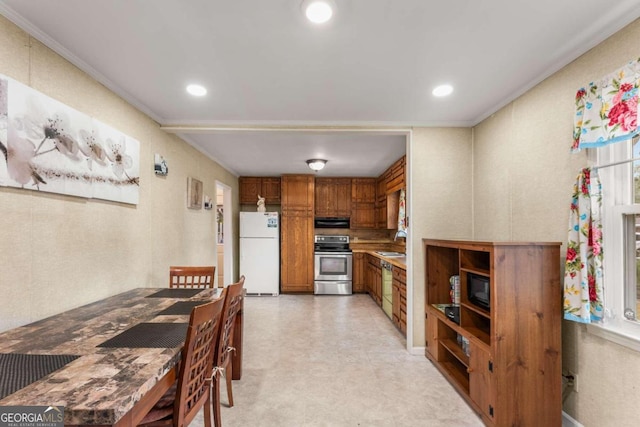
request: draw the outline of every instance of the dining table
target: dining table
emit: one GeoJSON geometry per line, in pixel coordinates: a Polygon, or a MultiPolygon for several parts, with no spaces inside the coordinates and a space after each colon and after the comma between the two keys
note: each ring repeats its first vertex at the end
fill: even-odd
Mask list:
{"type": "MultiPolygon", "coordinates": [[[[221,293],[218,289],[137,288],[19,327],[0,333],[0,406],[64,406],[64,425],[119,426],[135,426],[176,380],[179,360],[186,335],[190,312],[193,307],[219,298],[221,293]]],[[[233,345],[236,349],[233,361],[233,379],[239,379],[242,372],[243,299],[236,321],[233,345]]]]}

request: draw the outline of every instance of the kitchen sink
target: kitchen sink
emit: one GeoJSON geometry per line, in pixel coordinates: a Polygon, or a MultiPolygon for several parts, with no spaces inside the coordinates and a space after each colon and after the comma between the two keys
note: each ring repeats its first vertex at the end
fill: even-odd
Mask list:
{"type": "Polygon", "coordinates": [[[376,253],[382,256],[387,257],[404,257],[405,255],[404,253],[396,252],[390,252],[380,251],[376,251],[376,253]]]}

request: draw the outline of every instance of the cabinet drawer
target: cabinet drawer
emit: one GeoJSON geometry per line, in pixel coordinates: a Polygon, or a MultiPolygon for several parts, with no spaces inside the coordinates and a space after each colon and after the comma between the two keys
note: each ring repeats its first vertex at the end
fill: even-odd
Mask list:
{"type": "Polygon", "coordinates": [[[406,284],[406,270],[394,266],[393,269],[393,278],[403,283],[404,284],[406,284]]]}

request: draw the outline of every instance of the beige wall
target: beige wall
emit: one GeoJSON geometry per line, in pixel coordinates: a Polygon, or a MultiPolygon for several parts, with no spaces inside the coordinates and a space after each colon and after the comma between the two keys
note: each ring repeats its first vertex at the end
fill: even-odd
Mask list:
{"type": "Polygon", "coordinates": [[[471,128],[414,128],[411,134],[408,159],[410,176],[408,189],[409,224],[411,239],[413,262],[412,268],[413,278],[413,347],[425,347],[425,329],[424,320],[425,308],[424,277],[425,259],[421,238],[468,239],[472,237],[472,157],[471,128]]]}
{"type": "MultiPolygon", "coordinates": [[[[570,154],[575,93],[578,88],[611,72],[626,63],[640,57],[640,20],[632,24],[540,84],[475,127],[473,136],[474,176],[474,239],[510,240],[567,241],[568,210],[573,183],[580,168],[587,165],[586,154],[570,154]]],[[[638,411],[640,376],[640,354],[587,333],[582,325],[564,321],[563,326],[563,369],[570,369],[578,374],[579,391],[571,395],[563,407],[566,412],[587,427],[594,426],[625,426],[638,425],[638,411]]]]}
{"type": "MultiPolygon", "coordinates": [[[[80,305],[136,287],[167,286],[169,264],[216,264],[215,211],[186,209],[186,177],[191,176],[203,181],[205,195],[216,196],[216,179],[231,187],[236,204],[233,217],[237,217],[238,184],[237,178],[177,137],[161,131],[156,123],[4,18],[0,16],[0,72],[111,126],[140,141],[140,201],[138,205],[131,205],[0,187],[0,228],[2,232],[0,266],[0,331],[31,322],[80,305]],[[153,153],[160,153],[167,159],[170,171],[166,178],[156,177],[153,171],[153,153]]],[[[237,238],[237,225],[233,237],[237,238]]]]}

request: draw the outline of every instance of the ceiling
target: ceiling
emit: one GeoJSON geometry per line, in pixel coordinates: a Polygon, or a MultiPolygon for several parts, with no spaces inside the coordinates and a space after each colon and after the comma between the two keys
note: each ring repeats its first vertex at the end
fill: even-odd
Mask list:
{"type": "Polygon", "coordinates": [[[320,176],[376,176],[405,152],[406,129],[412,126],[473,126],[521,94],[640,16],[640,0],[491,0],[334,0],[338,8],[332,21],[318,26],[305,20],[300,7],[302,0],[53,0],[0,0],[0,13],[153,118],[237,175],[255,175],[309,172],[303,160],[319,156],[330,160],[320,176]],[[197,99],[185,93],[185,85],[195,82],[208,87],[208,95],[197,99]],[[432,89],[443,82],[454,85],[454,93],[445,99],[431,96],[432,89]],[[357,131],[364,127],[383,131],[357,131]]]}

